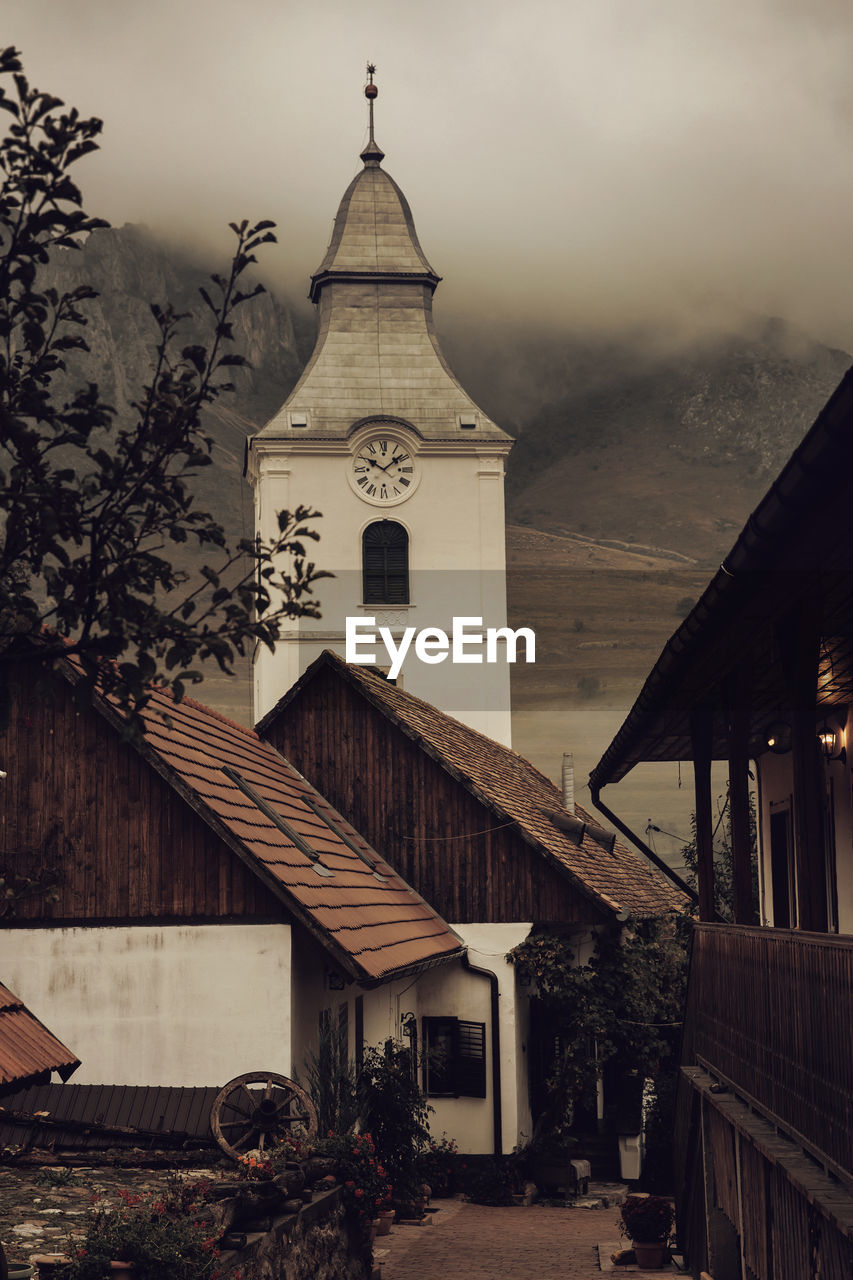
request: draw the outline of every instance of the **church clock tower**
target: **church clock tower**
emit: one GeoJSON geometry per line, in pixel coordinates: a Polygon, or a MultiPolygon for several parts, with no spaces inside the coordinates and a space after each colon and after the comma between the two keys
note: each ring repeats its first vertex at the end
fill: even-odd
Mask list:
{"type": "MultiPolygon", "coordinates": [[[[482,619],[482,630],[506,628],[504,461],[513,441],[467,396],[442,355],[433,326],[432,297],[440,280],[421,248],[406,197],[381,164],[384,154],[374,139],[373,105],[378,92],[368,67],[369,140],[361,156],[363,167],[343,194],[326,255],[312,278],[310,296],[319,311],[316,346],[302,377],[278,413],[249,443],[248,475],[255,489],[256,529],[266,540],[275,537],[277,512],[304,504],[323,512],[316,562],[336,576],[318,584],[322,619],[298,619],[282,634],[274,653],[259,647],[254,670],[256,719],[265,715],[325,647],[345,655],[346,618],[359,618],[366,637],[369,617],[399,640],[406,628],[452,630],[454,617],[482,619]]],[[[420,659],[411,643],[398,684],[503,743],[510,741],[509,673],[504,642],[497,646],[498,661],[487,662],[487,647],[470,641],[456,655],[439,656],[441,645],[422,643],[420,659]]],[[[391,662],[381,638],[374,645],[361,639],[360,655],[386,668],[391,662]]]]}

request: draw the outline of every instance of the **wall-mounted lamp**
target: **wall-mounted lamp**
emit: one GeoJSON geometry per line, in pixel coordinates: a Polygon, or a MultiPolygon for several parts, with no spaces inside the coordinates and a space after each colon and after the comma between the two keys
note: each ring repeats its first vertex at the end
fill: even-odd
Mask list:
{"type": "Polygon", "coordinates": [[[416,1016],[412,1011],[401,1015],[401,1032],[404,1037],[411,1039],[417,1035],[417,1027],[416,1016]]]}
{"type": "Polygon", "coordinates": [[[827,762],[834,762],[839,761],[846,764],[846,748],[844,744],[844,729],[835,729],[826,719],[818,732],[818,738],[823,756],[827,762]]]}
{"type": "Polygon", "coordinates": [[[790,724],[780,721],[769,724],[765,730],[764,738],[767,748],[775,754],[785,754],[791,750],[792,737],[790,724]]]}

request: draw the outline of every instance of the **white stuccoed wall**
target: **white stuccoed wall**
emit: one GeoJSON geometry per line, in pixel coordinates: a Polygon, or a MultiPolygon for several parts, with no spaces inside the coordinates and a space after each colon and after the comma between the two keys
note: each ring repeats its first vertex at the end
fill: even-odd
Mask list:
{"type": "MultiPolygon", "coordinates": [[[[351,1056],[355,1054],[355,998],[363,1000],[364,1045],[379,1048],[388,1038],[407,1045],[402,1033],[405,1015],[414,1014],[422,1050],[422,1017],[454,1017],[486,1024],[486,1098],[430,1098],[429,1128],[435,1137],[445,1133],[456,1140],[462,1153],[490,1154],[494,1151],[491,989],[489,980],[467,970],[458,959],[416,976],[404,977],[367,990],[350,983],[341,991],[328,990],[323,981],[323,963],[310,963],[310,957],[321,961],[319,950],[300,930],[296,931],[294,970],[306,975],[294,983],[294,1069],[304,1081],[306,1050],[316,1047],[319,1009],[328,1008],[335,1018],[342,1003],[348,1006],[351,1056]]],[[[455,925],[454,930],[469,944],[469,959],[476,967],[493,971],[498,976],[501,1055],[502,1135],[504,1153],[510,1153],[516,1144],[530,1138],[532,1127],[529,1103],[527,1037],[530,1026],[527,993],[517,987],[514,967],[506,962],[505,954],[529,935],[530,923],[455,925]]]]}
{"type": "MultiPolygon", "coordinates": [[[[453,615],[483,617],[483,627],[506,627],[504,478],[504,447],[419,441],[409,432],[405,437],[421,468],[421,482],[409,500],[386,509],[365,502],[353,492],[347,477],[352,455],[352,442],[328,442],[322,453],[312,452],[308,442],[255,440],[251,461],[255,489],[257,526],[265,540],[274,537],[276,513],[302,503],[324,513],[316,525],[322,540],[308,551],[318,566],[337,575],[316,585],[316,594],[322,605],[322,619],[303,619],[284,630],[274,653],[259,645],[254,666],[255,719],[264,716],[325,647],[344,655],[345,618],[373,616],[398,636],[405,627],[438,627],[450,634],[453,615]],[[362,604],[362,534],[368,523],[387,518],[401,523],[409,532],[411,605],[386,607],[362,604]]],[[[449,659],[431,666],[417,660],[412,646],[402,670],[402,687],[498,741],[510,745],[510,668],[506,663],[453,665],[449,659]]],[[[389,660],[380,641],[376,651],[377,665],[387,666],[389,660]]]]}
{"type": "Polygon", "coordinates": [[[72,1082],[141,1085],[211,1086],[249,1071],[269,1069],[289,1076],[291,1068],[291,930],[287,924],[7,929],[0,931],[0,970],[3,980],[82,1061],[72,1082]]]}
{"type": "MultiPolygon", "coordinates": [[[[530,1109],[527,1041],[529,1033],[529,1006],[526,993],[517,986],[514,966],[506,961],[506,955],[529,935],[532,926],[531,922],[451,925],[468,946],[468,959],[473,966],[494,972],[498,976],[501,1059],[502,1133],[504,1154],[511,1153],[514,1147],[532,1137],[532,1119],[530,1109]]],[[[486,979],[476,978],[483,990],[488,990],[486,979]]],[[[487,1039],[487,1053],[491,1054],[491,1043],[487,1039]]]]}

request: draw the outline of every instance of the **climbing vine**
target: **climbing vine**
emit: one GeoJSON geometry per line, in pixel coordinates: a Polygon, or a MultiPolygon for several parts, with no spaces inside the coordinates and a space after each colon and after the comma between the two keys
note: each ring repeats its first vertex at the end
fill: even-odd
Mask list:
{"type": "Polygon", "coordinates": [[[546,1084],[548,1104],[539,1126],[558,1132],[569,1124],[576,1104],[593,1105],[597,1080],[606,1063],[616,1058],[623,1069],[640,1080],[658,1075],[674,1057],[682,1017],[687,969],[686,921],[674,916],[629,920],[621,930],[603,930],[597,937],[595,952],[587,965],[578,965],[570,937],[553,927],[535,931],[508,955],[521,981],[533,984],[542,1015],[559,1048],[546,1084]]]}

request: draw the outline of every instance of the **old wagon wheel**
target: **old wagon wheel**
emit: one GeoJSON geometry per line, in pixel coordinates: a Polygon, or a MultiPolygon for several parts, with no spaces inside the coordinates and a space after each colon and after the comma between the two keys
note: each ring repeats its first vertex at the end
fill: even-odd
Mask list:
{"type": "Polygon", "coordinates": [[[211,1107],[210,1120],[211,1131],[222,1149],[236,1161],[248,1150],[257,1149],[263,1151],[288,1135],[315,1138],[317,1131],[317,1115],[310,1097],[292,1080],[272,1072],[250,1072],[233,1079],[220,1090],[211,1107]]]}

